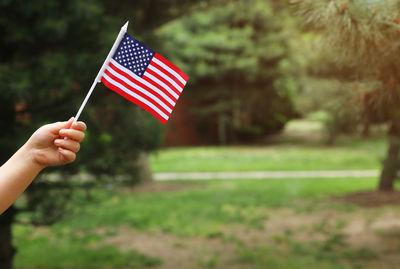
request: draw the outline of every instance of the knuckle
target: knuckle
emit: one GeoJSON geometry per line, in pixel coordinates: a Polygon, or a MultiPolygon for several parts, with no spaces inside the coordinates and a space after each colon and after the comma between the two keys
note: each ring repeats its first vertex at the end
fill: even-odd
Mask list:
{"type": "Polygon", "coordinates": [[[70,163],[74,162],[76,158],[76,154],[73,153],[72,152],[68,158],[68,162],[70,163]]]}
{"type": "Polygon", "coordinates": [[[78,142],[76,146],[75,152],[78,152],[80,149],[80,145],[78,142]]]}

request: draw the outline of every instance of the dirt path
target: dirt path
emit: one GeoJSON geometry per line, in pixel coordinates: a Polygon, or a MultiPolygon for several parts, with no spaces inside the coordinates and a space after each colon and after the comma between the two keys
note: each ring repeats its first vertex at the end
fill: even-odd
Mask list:
{"type": "Polygon", "coordinates": [[[266,246],[281,247],[281,240],[290,234],[290,240],[300,243],[311,244],[318,242],[327,242],[339,234],[343,237],[343,247],[347,250],[369,249],[376,257],[365,258],[369,268],[385,269],[394,268],[400,263],[400,255],[398,248],[400,233],[400,211],[389,207],[378,210],[364,209],[348,212],[340,212],[332,209],[309,213],[298,213],[292,209],[282,208],[269,211],[269,218],[265,223],[263,229],[256,229],[243,226],[225,226],[223,238],[180,237],[169,234],[145,232],[139,232],[127,227],[120,227],[117,234],[106,239],[105,244],[116,246],[122,250],[135,250],[144,254],[162,259],[163,264],[155,268],[160,269],[188,268],[193,269],[212,267],[217,268],[243,268],[244,264],[238,261],[238,250],[248,247],[266,246]]]}

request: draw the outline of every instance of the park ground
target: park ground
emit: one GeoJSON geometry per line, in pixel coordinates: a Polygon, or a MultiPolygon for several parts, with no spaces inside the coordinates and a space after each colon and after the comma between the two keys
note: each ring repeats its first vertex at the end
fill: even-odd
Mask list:
{"type": "MultiPolygon", "coordinates": [[[[67,218],[51,226],[36,227],[25,224],[30,216],[21,213],[13,230],[17,252],[15,263],[17,268],[31,269],[46,268],[156,268],[161,269],[184,268],[280,268],[397,268],[400,263],[400,194],[396,192],[389,194],[375,193],[378,178],[284,178],[271,180],[239,180],[177,181],[160,182],[136,187],[117,187],[97,188],[91,191],[91,202],[81,200],[82,193],[76,192],[71,200],[73,210],[67,218]]],[[[164,149],[151,156],[153,172],[184,172],[333,170],[378,170],[386,149],[383,137],[373,137],[369,139],[340,138],[335,146],[326,146],[320,139],[306,139],[296,136],[285,136],[276,141],[257,146],[185,148],[164,149]]]]}

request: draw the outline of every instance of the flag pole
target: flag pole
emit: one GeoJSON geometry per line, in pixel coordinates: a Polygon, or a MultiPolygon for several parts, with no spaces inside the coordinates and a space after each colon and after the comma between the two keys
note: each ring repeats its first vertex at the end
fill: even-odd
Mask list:
{"type": "Polygon", "coordinates": [[[96,77],[89,91],[79,109],[74,119],[74,122],[78,122],[77,121],[81,114],[93,91],[96,85],[96,84],[101,82],[101,78],[111,58],[114,54],[118,47],[122,39],[127,31],[127,29],[129,21],[127,21],[121,28],[121,29],[109,53],[105,60],[96,77]]]}

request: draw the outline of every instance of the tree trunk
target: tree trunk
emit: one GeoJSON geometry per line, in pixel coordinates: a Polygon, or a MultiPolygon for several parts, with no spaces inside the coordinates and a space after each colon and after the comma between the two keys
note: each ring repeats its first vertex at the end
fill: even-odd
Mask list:
{"type": "Polygon", "coordinates": [[[218,118],[218,139],[219,145],[226,145],[227,143],[227,138],[226,121],[225,117],[222,113],[218,118]]]}
{"type": "Polygon", "coordinates": [[[13,258],[16,251],[12,245],[12,235],[11,230],[12,224],[14,219],[15,211],[14,207],[10,207],[7,211],[0,215],[0,269],[13,269],[13,258]]]}
{"type": "Polygon", "coordinates": [[[371,133],[371,124],[367,122],[365,122],[363,126],[362,135],[363,138],[366,138],[370,137],[371,133]]]}
{"type": "MultiPolygon", "coordinates": [[[[2,116],[0,122],[0,130],[4,131],[0,135],[0,165],[6,162],[14,152],[16,147],[16,140],[17,134],[14,129],[16,125],[15,119],[16,119],[14,104],[12,101],[3,95],[4,96],[0,96],[0,113],[2,116]]],[[[0,215],[0,269],[11,269],[13,266],[13,259],[15,252],[15,250],[12,245],[12,235],[11,231],[12,225],[16,211],[14,207],[11,207],[0,215]]]]}
{"type": "Polygon", "coordinates": [[[153,182],[153,177],[150,165],[150,163],[148,155],[146,152],[141,152],[139,155],[137,160],[136,163],[138,170],[138,177],[141,183],[149,183],[153,182]]]}
{"type": "Polygon", "coordinates": [[[398,123],[393,123],[389,131],[389,146],[386,158],[384,162],[383,167],[380,178],[379,185],[379,191],[392,191],[394,186],[394,180],[396,179],[399,168],[400,138],[400,127],[398,123]]]}

